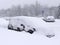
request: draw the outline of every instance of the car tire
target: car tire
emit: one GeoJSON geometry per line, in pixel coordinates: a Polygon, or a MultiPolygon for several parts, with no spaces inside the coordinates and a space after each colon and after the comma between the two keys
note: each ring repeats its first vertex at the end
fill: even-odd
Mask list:
{"type": "Polygon", "coordinates": [[[30,30],[26,32],[29,32],[27,33],[33,34],[34,31],[30,30]]]}
{"type": "Polygon", "coordinates": [[[33,28],[34,31],[37,31],[35,30],[37,29],[33,28]]]}
{"type": "Polygon", "coordinates": [[[13,30],[13,26],[12,25],[8,25],[8,29],[9,29],[13,30]]]}
{"type": "Polygon", "coordinates": [[[20,31],[20,32],[24,30],[21,30],[18,26],[16,31],[20,31]]]}

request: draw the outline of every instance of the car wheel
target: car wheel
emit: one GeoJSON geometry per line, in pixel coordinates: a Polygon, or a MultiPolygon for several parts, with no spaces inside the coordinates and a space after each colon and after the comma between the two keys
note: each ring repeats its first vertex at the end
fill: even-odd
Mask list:
{"type": "Polygon", "coordinates": [[[33,34],[34,31],[30,30],[26,32],[29,32],[27,33],[33,34]]]}
{"type": "Polygon", "coordinates": [[[21,30],[18,26],[16,31],[20,31],[20,32],[24,30],[21,30]]]}
{"type": "Polygon", "coordinates": [[[13,26],[9,24],[8,26],[8,30],[9,29],[13,30],[13,26]]]}
{"type": "Polygon", "coordinates": [[[37,29],[33,28],[34,31],[37,31],[35,30],[37,29]]]}

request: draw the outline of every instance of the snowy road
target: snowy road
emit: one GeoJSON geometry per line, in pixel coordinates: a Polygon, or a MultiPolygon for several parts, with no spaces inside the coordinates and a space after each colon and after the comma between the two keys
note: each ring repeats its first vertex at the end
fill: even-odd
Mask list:
{"type": "MultiPolygon", "coordinates": [[[[6,25],[0,26],[0,45],[60,45],[60,20],[56,20],[56,22],[53,23],[46,23],[46,22],[43,22],[41,23],[42,26],[42,28],[45,28],[49,30],[51,30],[54,31],[55,34],[57,35],[55,37],[52,37],[52,38],[48,38],[46,36],[39,34],[36,31],[34,34],[31,35],[32,34],[26,33],[26,32],[16,32],[16,31],[8,30],[7,27],[6,27],[8,23],[6,23],[6,25]],[[44,23],[44,25],[42,23],[44,23]],[[47,26],[47,25],[49,25],[47,26]],[[48,27],[48,28],[47,28],[48,27]]],[[[0,25],[2,25],[3,23],[0,22],[0,25]]],[[[36,23],[37,24],[37,23],[36,23]]]]}

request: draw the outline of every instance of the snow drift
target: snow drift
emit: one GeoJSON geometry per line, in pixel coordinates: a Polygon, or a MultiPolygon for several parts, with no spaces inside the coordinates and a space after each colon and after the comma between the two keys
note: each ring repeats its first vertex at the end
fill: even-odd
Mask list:
{"type": "Polygon", "coordinates": [[[4,18],[0,18],[0,27],[7,27],[9,22],[10,21],[5,20],[4,18]]]}

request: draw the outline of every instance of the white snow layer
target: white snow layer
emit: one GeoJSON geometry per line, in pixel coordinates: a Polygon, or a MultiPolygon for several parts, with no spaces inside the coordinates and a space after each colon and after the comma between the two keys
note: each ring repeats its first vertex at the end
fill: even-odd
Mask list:
{"type": "Polygon", "coordinates": [[[6,21],[5,19],[2,19],[0,18],[0,45],[60,45],[60,20],[56,20],[56,22],[53,23],[46,23],[46,22],[44,22],[43,20],[41,20],[41,18],[33,18],[31,17],[31,20],[32,22],[29,23],[29,24],[32,24],[32,22],[34,22],[32,26],[34,25],[35,28],[37,29],[37,32],[34,33],[34,34],[31,35],[31,34],[25,32],[16,32],[16,31],[12,31],[7,29],[7,28],[4,28],[4,27],[7,27],[8,24],[8,21],[6,21]],[[45,34],[47,34],[47,32],[52,34],[52,33],[55,33],[57,35],[54,37],[53,38],[48,38],[44,36],[45,34]],[[38,33],[44,32],[44,35],[42,35],[38,33]],[[40,19],[40,20],[39,19],[40,19]],[[1,27],[2,26],[2,27],[1,27]]]}
{"type": "Polygon", "coordinates": [[[9,21],[6,20],[2,18],[0,18],[0,27],[7,27],[9,22],[9,21]]]}

